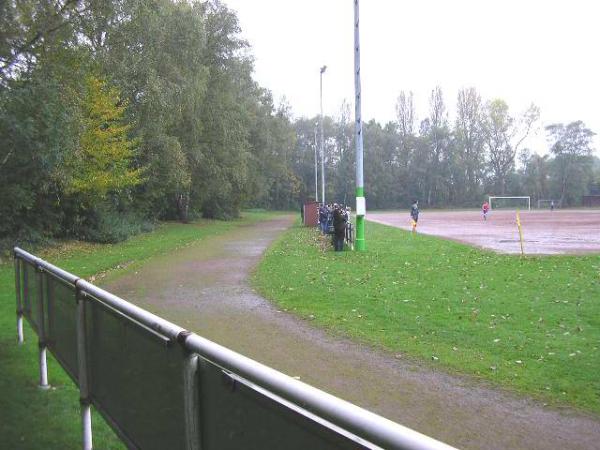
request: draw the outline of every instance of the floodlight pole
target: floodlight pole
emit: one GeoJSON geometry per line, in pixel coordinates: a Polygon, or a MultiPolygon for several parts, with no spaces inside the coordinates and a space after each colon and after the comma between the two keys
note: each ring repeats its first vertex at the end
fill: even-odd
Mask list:
{"type": "Polygon", "coordinates": [[[325,181],[324,168],[325,170],[324,161],[324,140],[323,117],[323,74],[328,66],[325,65],[320,68],[320,137],[321,169],[321,198],[322,204],[325,204],[325,181]]]}
{"type": "Polygon", "coordinates": [[[365,251],[365,226],[366,204],[364,193],[363,170],[363,141],[361,111],[361,91],[360,68],[360,50],[359,27],[359,0],[354,0],[354,59],[355,65],[354,69],[355,89],[355,121],[356,163],[356,233],[355,248],[359,251],[365,251]]]}

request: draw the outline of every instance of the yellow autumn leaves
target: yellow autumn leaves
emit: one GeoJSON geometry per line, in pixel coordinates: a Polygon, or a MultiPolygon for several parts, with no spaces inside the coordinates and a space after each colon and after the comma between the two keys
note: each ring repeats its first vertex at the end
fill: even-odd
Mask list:
{"type": "Polygon", "coordinates": [[[127,102],[120,100],[118,90],[107,86],[105,82],[91,75],[86,81],[86,93],[82,102],[81,132],[77,149],[67,160],[68,174],[65,180],[65,191],[70,194],[79,194],[89,200],[104,198],[110,191],[118,191],[135,186],[142,182],[143,169],[132,167],[138,141],[127,137],[132,125],[124,119],[127,102]]]}

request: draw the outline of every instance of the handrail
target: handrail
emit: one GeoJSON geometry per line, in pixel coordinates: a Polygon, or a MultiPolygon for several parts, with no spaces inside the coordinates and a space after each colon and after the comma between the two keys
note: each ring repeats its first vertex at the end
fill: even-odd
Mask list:
{"type": "Polygon", "coordinates": [[[223,369],[243,378],[295,405],[373,444],[384,448],[410,450],[451,450],[453,447],[417,432],[304,383],[191,332],[143,309],[31,254],[15,246],[14,251],[15,258],[20,258],[72,284],[82,294],[86,294],[108,305],[114,309],[173,341],[177,340],[190,352],[195,353],[219,366],[223,369]]]}
{"type": "Polygon", "coordinates": [[[53,274],[57,277],[64,280],[73,285],[75,285],[76,281],[80,278],[76,276],[33,255],[18,247],[14,247],[14,253],[15,257],[19,257],[24,260],[29,262],[34,265],[40,267],[49,272],[53,274]]]}
{"type": "Polygon", "coordinates": [[[191,334],[186,340],[186,347],[227,370],[231,371],[273,393],[374,444],[387,449],[428,450],[450,450],[454,448],[411,429],[410,429],[295,379],[195,334],[191,334]]]}

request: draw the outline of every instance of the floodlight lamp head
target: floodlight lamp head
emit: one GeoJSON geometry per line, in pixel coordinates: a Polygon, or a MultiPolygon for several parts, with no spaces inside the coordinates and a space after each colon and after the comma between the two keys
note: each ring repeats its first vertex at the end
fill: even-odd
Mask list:
{"type": "Polygon", "coordinates": [[[325,65],[320,68],[320,73],[323,74],[326,70],[327,66],[325,65]]]}

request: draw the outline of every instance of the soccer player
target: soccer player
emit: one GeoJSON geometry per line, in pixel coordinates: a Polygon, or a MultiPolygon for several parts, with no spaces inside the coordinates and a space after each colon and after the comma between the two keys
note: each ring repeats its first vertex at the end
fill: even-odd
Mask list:
{"type": "Polygon", "coordinates": [[[411,204],[410,217],[411,215],[412,231],[413,233],[416,232],[417,225],[419,213],[418,204],[418,200],[414,200],[412,206],[411,204]]]}
{"type": "Polygon", "coordinates": [[[487,216],[490,208],[489,203],[486,201],[485,200],[482,206],[482,213],[484,221],[487,220],[487,216]]]}

